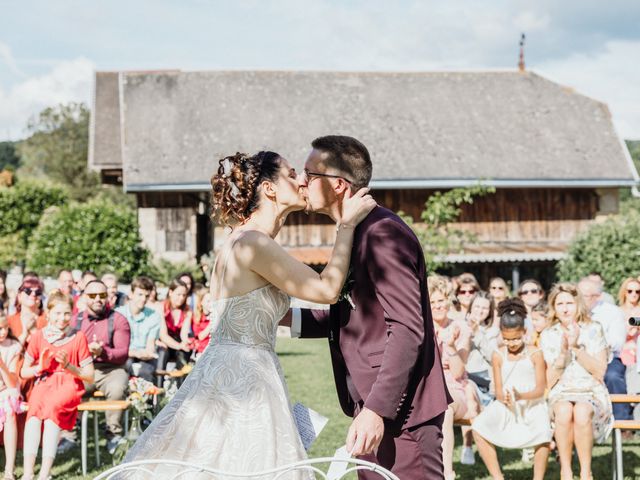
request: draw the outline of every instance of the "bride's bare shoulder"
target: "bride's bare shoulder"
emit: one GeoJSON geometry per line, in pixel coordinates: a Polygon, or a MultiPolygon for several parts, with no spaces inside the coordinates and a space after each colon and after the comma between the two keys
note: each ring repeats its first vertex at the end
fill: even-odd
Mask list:
{"type": "Polygon", "coordinates": [[[253,261],[261,255],[281,249],[280,245],[276,241],[266,234],[262,232],[254,230],[248,230],[240,233],[235,243],[238,260],[253,261]]]}

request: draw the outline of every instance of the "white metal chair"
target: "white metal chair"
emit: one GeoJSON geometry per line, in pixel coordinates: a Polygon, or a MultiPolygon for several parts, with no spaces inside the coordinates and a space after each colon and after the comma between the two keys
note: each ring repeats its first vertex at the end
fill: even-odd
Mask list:
{"type": "Polygon", "coordinates": [[[382,480],[400,480],[397,476],[381,466],[362,460],[326,457],[326,458],[309,459],[274,469],[251,473],[232,473],[201,466],[195,465],[180,461],[164,460],[143,460],[121,464],[106,471],[95,477],[94,480],[108,480],[116,478],[118,474],[137,472],[136,479],[153,479],[155,474],[147,466],[170,466],[182,468],[172,477],[172,480],[187,480],[194,474],[209,474],[211,479],[228,478],[264,480],[278,480],[284,478],[285,474],[295,471],[310,471],[316,474],[316,479],[331,480],[340,480],[350,473],[360,470],[366,470],[378,473],[382,480]],[[348,468],[336,476],[330,476],[314,465],[333,462],[349,464],[348,468]]]}

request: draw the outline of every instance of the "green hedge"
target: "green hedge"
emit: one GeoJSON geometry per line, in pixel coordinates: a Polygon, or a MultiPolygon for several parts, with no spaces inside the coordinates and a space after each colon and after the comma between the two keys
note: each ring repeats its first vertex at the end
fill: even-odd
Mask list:
{"type": "Polygon", "coordinates": [[[28,182],[21,182],[10,188],[0,188],[0,267],[6,268],[16,264],[24,264],[26,252],[31,237],[45,211],[50,207],[66,205],[68,198],[67,193],[63,188],[49,185],[44,183],[28,182]]]}
{"type": "Polygon", "coordinates": [[[55,275],[60,268],[90,269],[99,274],[108,271],[116,273],[126,282],[136,275],[147,270],[149,252],[141,244],[135,212],[128,208],[108,203],[94,203],[67,205],[43,218],[30,243],[27,256],[27,266],[43,274],[55,275]]]}
{"type": "Polygon", "coordinates": [[[624,278],[640,274],[640,213],[631,210],[627,215],[619,215],[611,218],[602,223],[593,225],[587,232],[580,236],[572,243],[568,252],[569,256],[558,264],[558,275],[560,279],[567,281],[576,281],[593,271],[600,272],[605,282],[607,290],[616,294],[621,283],[624,278]]]}
{"type": "Polygon", "coordinates": [[[67,203],[68,197],[64,189],[58,187],[40,183],[30,182],[19,182],[14,187],[6,188],[0,188],[0,236],[23,232],[27,238],[37,226],[44,211],[51,206],[61,206],[67,203]]]}

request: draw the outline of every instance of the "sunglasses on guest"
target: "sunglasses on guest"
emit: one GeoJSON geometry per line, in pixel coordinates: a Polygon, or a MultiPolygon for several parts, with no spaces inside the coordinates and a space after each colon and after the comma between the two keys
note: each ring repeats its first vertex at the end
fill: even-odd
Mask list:
{"type": "Polygon", "coordinates": [[[459,296],[460,295],[472,295],[476,293],[476,289],[464,290],[463,291],[462,289],[458,291],[459,296]]]}
{"type": "Polygon", "coordinates": [[[628,289],[627,292],[627,294],[634,294],[634,293],[638,295],[640,295],[640,290],[628,289]]]}
{"type": "Polygon", "coordinates": [[[536,294],[540,293],[540,290],[536,288],[532,288],[534,289],[526,290],[522,290],[520,293],[520,295],[534,294],[536,294]]]}
{"type": "Polygon", "coordinates": [[[103,299],[103,300],[107,298],[108,296],[109,295],[105,292],[101,292],[103,293],[86,293],[87,297],[94,300],[97,298],[103,299]]]}
{"type": "Polygon", "coordinates": [[[41,289],[37,288],[24,288],[26,289],[22,290],[25,294],[29,296],[33,294],[36,296],[41,296],[43,292],[42,291],[41,289]]]}

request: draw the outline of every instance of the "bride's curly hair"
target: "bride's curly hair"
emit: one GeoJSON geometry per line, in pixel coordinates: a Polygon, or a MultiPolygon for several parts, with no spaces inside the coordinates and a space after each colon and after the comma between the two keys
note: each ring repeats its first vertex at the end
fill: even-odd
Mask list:
{"type": "Polygon", "coordinates": [[[261,151],[252,156],[239,152],[234,155],[220,159],[217,171],[211,178],[212,191],[211,200],[212,217],[226,225],[232,226],[243,223],[259,207],[259,197],[258,192],[260,184],[265,180],[276,182],[281,164],[281,158],[279,154],[269,151],[261,151]]]}

